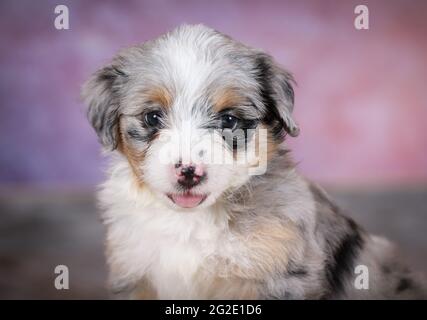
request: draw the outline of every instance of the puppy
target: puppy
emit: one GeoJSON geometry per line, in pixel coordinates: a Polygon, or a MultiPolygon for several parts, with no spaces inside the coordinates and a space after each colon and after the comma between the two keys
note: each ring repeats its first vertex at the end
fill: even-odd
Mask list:
{"type": "Polygon", "coordinates": [[[96,72],[83,88],[83,97],[88,106],[88,117],[106,151],[111,155],[111,165],[106,182],[101,186],[98,198],[107,230],[106,249],[112,287],[115,292],[125,292],[130,298],[147,299],[266,299],[425,298],[425,291],[420,281],[399,260],[392,245],[385,239],[368,234],[352,220],[344,216],[322,189],[299,175],[283,143],[285,136],[298,136],[299,129],[291,114],[294,106],[293,78],[290,73],[278,66],[268,54],[244,45],[223,34],[201,25],[184,25],[156,39],[121,51],[112,62],[96,72]],[[364,272],[362,281],[357,279],[358,268],[364,272]]]}

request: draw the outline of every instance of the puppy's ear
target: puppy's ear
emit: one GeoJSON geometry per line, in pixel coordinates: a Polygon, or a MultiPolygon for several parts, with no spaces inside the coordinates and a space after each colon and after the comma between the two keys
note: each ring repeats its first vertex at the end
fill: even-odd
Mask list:
{"type": "Polygon", "coordinates": [[[292,117],[292,113],[294,105],[294,93],[293,86],[295,82],[291,74],[277,65],[270,56],[264,53],[260,53],[256,55],[255,65],[257,78],[259,82],[261,90],[261,96],[264,103],[267,108],[267,113],[266,120],[272,124],[275,130],[278,134],[284,130],[293,137],[296,137],[299,133],[299,128],[298,126],[292,117]]]}
{"type": "Polygon", "coordinates": [[[128,76],[122,70],[121,66],[117,63],[113,64],[106,66],[94,73],[92,77],[83,85],[82,94],[82,98],[88,107],[87,114],[89,120],[96,132],[102,145],[108,149],[113,150],[117,147],[118,141],[118,127],[121,89],[128,76]]]}

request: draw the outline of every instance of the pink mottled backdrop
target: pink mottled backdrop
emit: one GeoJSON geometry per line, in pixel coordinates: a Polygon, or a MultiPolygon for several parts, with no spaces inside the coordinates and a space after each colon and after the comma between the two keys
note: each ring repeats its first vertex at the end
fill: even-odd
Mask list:
{"type": "Polygon", "coordinates": [[[419,1],[163,1],[3,1],[0,7],[0,184],[48,186],[90,186],[102,179],[101,159],[95,134],[86,122],[84,107],[79,100],[79,88],[90,73],[107,61],[119,48],[155,37],[182,23],[204,23],[253,46],[263,48],[294,73],[298,83],[296,90],[296,117],[301,127],[301,135],[291,142],[300,168],[307,176],[320,182],[342,186],[384,186],[422,184],[427,182],[427,1],[419,1]],[[370,31],[358,31],[353,28],[354,8],[358,4],[367,4],[370,10],[370,31]],[[54,28],[54,6],[65,3],[70,9],[70,30],[59,31],[54,28]]]}

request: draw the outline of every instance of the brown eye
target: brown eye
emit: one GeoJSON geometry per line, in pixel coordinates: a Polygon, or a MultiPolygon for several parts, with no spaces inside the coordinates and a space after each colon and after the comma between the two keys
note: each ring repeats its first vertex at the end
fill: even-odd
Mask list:
{"type": "Polygon", "coordinates": [[[224,129],[229,129],[233,130],[236,127],[239,120],[239,119],[231,115],[226,114],[221,117],[221,127],[224,129]]]}
{"type": "Polygon", "coordinates": [[[161,123],[162,113],[159,111],[151,111],[146,114],[144,120],[146,125],[150,127],[159,127],[161,123]]]}

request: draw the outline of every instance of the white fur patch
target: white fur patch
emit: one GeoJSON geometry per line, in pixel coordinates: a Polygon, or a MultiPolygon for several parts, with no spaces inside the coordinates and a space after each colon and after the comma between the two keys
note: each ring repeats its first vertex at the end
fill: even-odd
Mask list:
{"type": "Polygon", "coordinates": [[[103,185],[99,197],[102,206],[106,210],[103,216],[108,226],[109,259],[113,272],[117,269],[117,274],[112,274],[113,283],[118,281],[135,282],[147,275],[160,298],[201,298],[197,290],[198,281],[193,281],[197,273],[204,272],[208,276],[210,266],[205,264],[207,258],[218,253],[222,245],[222,239],[227,236],[228,214],[216,205],[204,210],[177,211],[166,206],[147,188],[139,189],[133,184],[134,178],[126,160],[117,158],[117,163],[112,167],[110,179],[103,185]]]}

